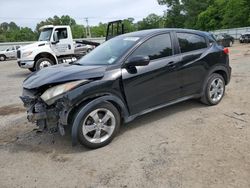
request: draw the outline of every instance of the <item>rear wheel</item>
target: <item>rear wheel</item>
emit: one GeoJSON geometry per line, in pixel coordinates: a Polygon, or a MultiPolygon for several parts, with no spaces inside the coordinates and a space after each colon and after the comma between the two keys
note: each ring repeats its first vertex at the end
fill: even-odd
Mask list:
{"type": "Polygon", "coordinates": [[[4,55],[0,55],[0,61],[5,61],[6,60],[6,56],[4,55]]]}
{"type": "Polygon", "coordinates": [[[35,70],[37,71],[44,68],[51,66],[54,64],[52,60],[48,58],[42,58],[38,60],[37,60],[35,64],[35,70]]]}
{"type": "Polygon", "coordinates": [[[80,122],[79,121],[78,136],[79,142],[86,147],[94,149],[102,147],[110,143],[115,136],[119,130],[120,126],[120,115],[118,111],[115,106],[108,102],[104,102],[94,106],[83,115],[80,122]]]}
{"type": "Polygon", "coordinates": [[[215,105],[219,104],[223,97],[225,92],[225,81],[223,77],[219,74],[215,73],[213,73],[209,78],[207,83],[203,97],[201,99],[202,102],[208,105],[215,105]]]}

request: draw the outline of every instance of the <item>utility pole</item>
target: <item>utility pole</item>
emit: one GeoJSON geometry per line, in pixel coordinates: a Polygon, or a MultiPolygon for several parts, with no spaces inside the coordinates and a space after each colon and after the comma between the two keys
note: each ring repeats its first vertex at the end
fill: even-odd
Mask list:
{"type": "Polygon", "coordinates": [[[88,18],[85,18],[86,23],[87,25],[85,29],[86,35],[87,38],[91,38],[91,33],[90,28],[88,22],[88,18]]]}

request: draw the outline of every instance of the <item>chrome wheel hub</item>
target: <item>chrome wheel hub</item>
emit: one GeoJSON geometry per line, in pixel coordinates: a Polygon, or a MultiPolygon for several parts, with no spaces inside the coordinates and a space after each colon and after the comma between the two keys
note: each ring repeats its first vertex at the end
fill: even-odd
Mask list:
{"type": "Polygon", "coordinates": [[[42,61],[39,66],[40,69],[51,66],[51,63],[48,61],[42,61]]]}
{"type": "Polygon", "coordinates": [[[224,93],[224,82],[219,78],[217,78],[213,80],[210,86],[209,93],[209,95],[211,99],[213,102],[217,102],[220,101],[224,93]]]}
{"type": "Polygon", "coordinates": [[[107,109],[102,108],[98,108],[100,109],[97,109],[88,114],[84,120],[82,128],[83,135],[89,142],[94,143],[101,143],[107,140],[112,134],[115,128],[116,121],[114,116],[112,112],[107,109]]]}

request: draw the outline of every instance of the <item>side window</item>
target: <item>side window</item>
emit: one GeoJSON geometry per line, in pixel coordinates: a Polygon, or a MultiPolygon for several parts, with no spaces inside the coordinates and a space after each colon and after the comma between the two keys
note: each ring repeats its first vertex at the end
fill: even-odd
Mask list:
{"type": "Polygon", "coordinates": [[[179,42],[181,53],[183,53],[200,49],[207,48],[207,44],[205,38],[201,36],[195,34],[185,33],[177,33],[177,37],[179,42]]]}
{"type": "Polygon", "coordinates": [[[58,32],[58,38],[59,40],[68,38],[67,29],[68,28],[61,28],[54,30],[58,32]]]}
{"type": "Polygon", "coordinates": [[[145,56],[149,56],[150,60],[158,59],[161,58],[169,56],[173,55],[172,54],[172,46],[171,41],[170,34],[163,34],[151,38],[138,47],[132,55],[133,56],[141,56],[139,55],[145,56]]]}

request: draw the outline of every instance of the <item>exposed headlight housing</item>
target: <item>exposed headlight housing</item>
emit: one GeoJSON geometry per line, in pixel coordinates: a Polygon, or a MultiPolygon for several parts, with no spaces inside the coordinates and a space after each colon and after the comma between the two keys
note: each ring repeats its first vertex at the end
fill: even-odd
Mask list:
{"type": "Polygon", "coordinates": [[[53,104],[57,98],[57,97],[66,92],[76,87],[81,84],[88,82],[88,80],[79,80],[81,81],[76,81],[70,82],[63,84],[58,85],[50,88],[45,91],[41,96],[42,100],[48,104],[49,105],[53,104]]]}
{"type": "Polygon", "coordinates": [[[33,52],[34,51],[26,51],[28,52],[24,52],[22,55],[22,57],[26,57],[31,55],[33,52]]]}

